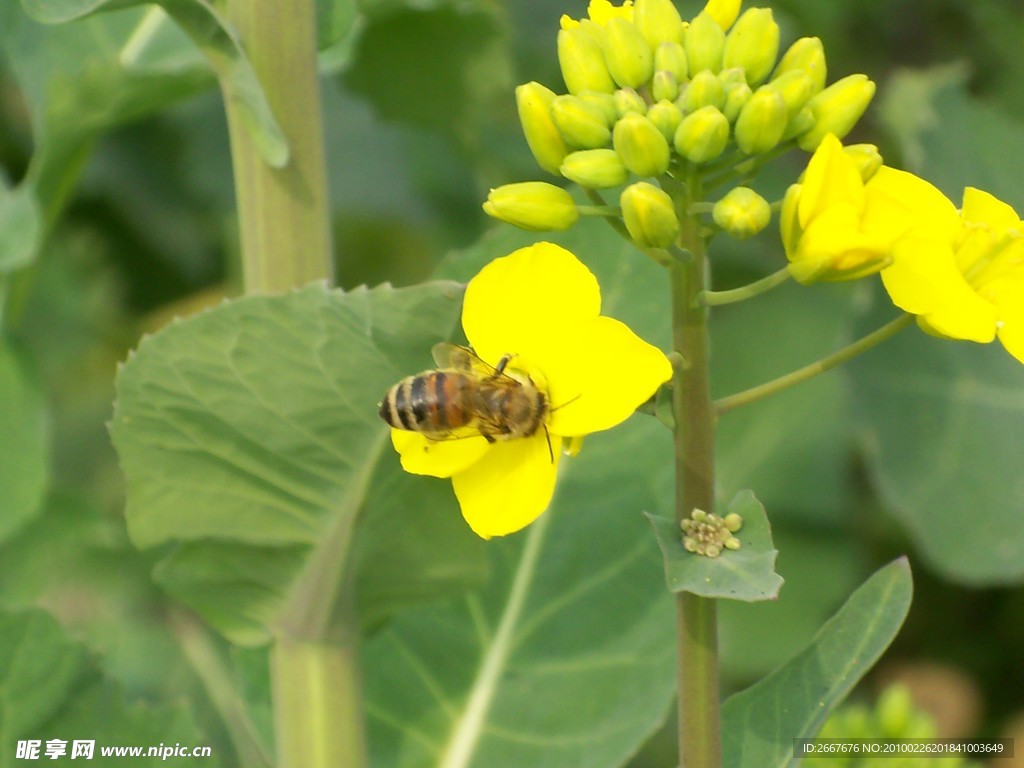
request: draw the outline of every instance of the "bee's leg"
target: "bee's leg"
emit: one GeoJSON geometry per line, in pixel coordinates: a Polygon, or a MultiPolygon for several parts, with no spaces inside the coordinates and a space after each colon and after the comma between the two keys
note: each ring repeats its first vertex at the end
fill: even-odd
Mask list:
{"type": "Polygon", "coordinates": [[[547,445],[549,451],[549,455],[551,463],[554,464],[554,457],[553,450],[551,442],[550,435],[545,424],[543,428],[544,429],[547,445]]]}
{"type": "Polygon", "coordinates": [[[481,436],[489,443],[495,443],[496,441],[496,437],[495,439],[492,435],[485,433],[481,433],[481,436]]]}
{"type": "Polygon", "coordinates": [[[513,357],[510,353],[502,356],[498,363],[495,367],[495,375],[499,376],[503,374],[504,370],[513,357]]]}

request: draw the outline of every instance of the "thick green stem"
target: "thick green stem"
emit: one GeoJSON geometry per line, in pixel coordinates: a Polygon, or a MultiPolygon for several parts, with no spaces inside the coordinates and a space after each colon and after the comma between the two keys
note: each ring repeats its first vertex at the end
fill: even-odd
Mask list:
{"type": "Polygon", "coordinates": [[[314,0],[229,0],[227,14],[236,29],[288,144],[290,156],[283,168],[271,168],[263,159],[240,110],[226,98],[240,230],[245,293],[279,293],[315,280],[332,279],[331,237],[319,89],[316,67],[316,38],[314,0]]]}
{"type": "MultiPolygon", "coordinates": [[[[673,381],[673,407],[675,419],[676,517],[681,521],[697,508],[711,513],[714,506],[714,414],[710,395],[707,308],[697,305],[696,296],[705,289],[706,254],[698,220],[685,214],[681,219],[680,245],[693,256],[688,262],[675,262],[671,267],[673,314],[673,349],[686,361],[676,366],[673,381]]],[[[716,604],[714,600],[683,592],[677,595],[677,620],[680,765],[686,768],[719,768],[721,761],[716,604]]],[[[680,209],[686,211],[686,200],[678,200],[680,209]]],[[[687,196],[693,199],[696,193],[691,185],[687,196]]]]}
{"type": "Polygon", "coordinates": [[[762,384],[729,396],[718,399],[714,403],[715,413],[720,415],[740,406],[751,403],[803,382],[842,364],[893,336],[912,322],[914,315],[904,314],[882,327],[832,354],[801,368],[762,384]]]}
{"type": "MultiPolygon", "coordinates": [[[[330,223],[318,77],[316,69],[316,28],[314,0],[228,0],[226,13],[237,32],[289,147],[288,163],[277,169],[267,164],[236,102],[225,98],[231,142],[239,220],[243,279],[246,293],[280,293],[315,280],[331,281],[333,274],[330,223]]],[[[278,768],[362,768],[367,765],[359,676],[356,622],[350,611],[335,619],[334,634],[327,640],[322,626],[286,626],[279,629],[272,652],[271,672],[278,768]]],[[[339,584],[324,584],[321,593],[312,601],[334,605],[339,584]]],[[[338,580],[346,578],[344,563],[334,570],[338,580]]]]}

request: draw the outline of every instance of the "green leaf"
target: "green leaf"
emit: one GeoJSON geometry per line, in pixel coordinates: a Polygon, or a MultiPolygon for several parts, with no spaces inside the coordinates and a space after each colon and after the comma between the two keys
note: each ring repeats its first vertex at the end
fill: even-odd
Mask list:
{"type": "Polygon", "coordinates": [[[685,550],[679,525],[674,520],[647,514],[652,525],[664,560],[665,580],[669,589],[674,592],[690,592],[704,597],[740,600],[751,602],[776,599],[784,580],[774,570],[778,550],[774,549],[769,522],[764,508],[751,491],[740,491],[720,516],[735,513],[743,518],[743,527],[734,534],[741,542],[740,550],[724,549],[716,559],[702,556],[685,550]]]}
{"type": "MultiPolygon", "coordinates": [[[[273,167],[281,167],[287,162],[289,154],[286,137],[274,118],[259,82],[237,35],[215,7],[204,0],[164,0],[159,4],[177,22],[204,54],[220,81],[227,100],[236,104],[239,114],[265,161],[273,167]]],[[[99,12],[145,4],[145,0],[22,0],[26,12],[37,20],[46,23],[68,22],[99,12]]]]}
{"type": "MultiPolygon", "coordinates": [[[[101,761],[100,748],[125,745],[148,746],[179,744],[193,746],[209,744],[209,739],[201,735],[188,713],[180,706],[139,706],[127,704],[120,689],[105,677],[83,646],[67,638],[55,620],[39,610],[14,613],[0,610],[0,768],[14,768],[25,763],[16,758],[18,740],[41,740],[41,758],[47,740],[59,739],[67,741],[67,752],[63,759],[68,759],[74,739],[95,741],[93,760],[101,761]]],[[[136,757],[133,762],[145,766],[179,766],[195,762],[195,758],[164,759],[156,757],[136,757]]],[[[207,757],[203,762],[215,766],[222,764],[216,757],[207,757]]]]}
{"type": "Polygon", "coordinates": [[[933,338],[912,327],[851,365],[855,410],[870,475],[883,501],[901,522],[931,567],[950,578],[976,585],[1019,583],[1024,577],[1024,485],[1021,481],[1020,458],[1024,449],[1024,368],[997,344],[983,345],[933,338]]]}
{"type": "Polygon", "coordinates": [[[723,765],[729,768],[780,768],[797,765],[793,755],[793,739],[813,737],[827,718],[828,714],[870,668],[895,637],[908,612],[912,594],[912,580],[906,559],[900,559],[879,570],[853,594],[835,616],[823,626],[809,646],[779,669],[749,688],[730,697],[722,709],[723,765]]]}
{"type": "Polygon", "coordinates": [[[656,546],[640,516],[640,508],[661,503],[672,488],[658,468],[671,460],[671,439],[662,426],[651,419],[637,417],[607,433],[588,437],[580,456],[565,461],[553,507],[524,532],[487,543],[494,573],[486,588],[444,607],[425,607],[403,613],[367,643],[363,656],[370,741],[375,763],[395,768],[466,766],[520,768],[524,766],[608,768],[621,765],[662,722],[674,694],[673,599],[661,583],[656,546]]]}
{"type": "Polygon", "coordinates": [[[26,185],[22,185],[13,190],[9,189],[4,179],[0,177],[0,274],[13,271],[28,264],[33,260],[41,235],[41,219],[35,199],[26,185]]]}
{"type": "Polygon", "coordinates": [[[117,377],[118,395],[111,432],[128,481],[127,518],[129,533],[138,547],[179,544],[157,569],[159,580],[237,642],[260,643],[287,612],[329,603],[353,563],[363,621],[376,623],[399,605],[475,581],[481,576],[483,543],[474,537],[457,512],[449,484],[426,482],[403,473],[376,405],[390,385],[406,375],[430,366],[430,346],[449,336],[459,311],[461,289],[456,284],[439,282],[406,289],[379,288],[341,293],[316,284],[284,296],[243,298],[174,324],[145,340],[117,377]]]}
{"type": "Polygon", "coordinates": [[[9,537],[39,511],[49,482],[46,402],[37,384],[12,346],[0,336],[0,435],[4,436],[0,442],[0,515],[0,541],[9,537]]]}

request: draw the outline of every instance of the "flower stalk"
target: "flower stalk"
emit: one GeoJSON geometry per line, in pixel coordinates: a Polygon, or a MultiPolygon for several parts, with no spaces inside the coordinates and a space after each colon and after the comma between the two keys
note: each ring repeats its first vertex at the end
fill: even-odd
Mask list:
{"type": "MultiPolygon", "coordinates": [[[[674,262],[670,269],[673,315],[673,351],[686,361],[675,367],[673,382],[673,407],[675,422],[676,518],[679,523],[697,507],[711,514],[714,508],[714,412],[710,395],[708,311],[695,300],[705,290],[707,258],[699,220],[692,215],[681,215],[679,245],[693,257],[685,262],[674,262]]],[[[688,768],[716,768],[721,765],[717,627],[717,606],[714,600],[683,592],[677,595],[677,625],[680,764],[688,768]]],[[[677,210],[687,211],[692,201],[700,199],[699,182],[694,178],[676,198],[677,210]]]]}

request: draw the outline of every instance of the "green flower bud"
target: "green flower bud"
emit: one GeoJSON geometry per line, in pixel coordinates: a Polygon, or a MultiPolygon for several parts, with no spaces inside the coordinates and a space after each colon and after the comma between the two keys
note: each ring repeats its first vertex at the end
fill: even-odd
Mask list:
{"type": "Polygon", "coordinates": [[[685,45],[689,71],[695,73],[706,69],[716,73],[721,69],[722,59],[725,43],[725,33],[721,26],[706,12],[701,12],[693,20],[685,32],[685,45]]]}
{"type": "Polygon", "coordinates": [[[660,131],[667,141],[671,141],[682,119],[682,113],[677,105],[669,101],[661,101],[651,106],[647,113],[647,117],[660,131]]]}
{"type": "Polygon", "coordinates": [[[604,117],[607,125],[612,125],[618,119],[619,115],[617,111],[615,98],[611,93],[607,93],[592,91],[582,91],[575,95],[582,101],[599,109],[604,117]]]}
{"type": "Polygon", "coordinates": [[[642,115],[635,113],[628,113],[616,123],[613,132],[613,146],[626,168],[639,176],[659,176],[667,171],[670,159],[670,151],[668,143],[663,135],[651,121],[642,115]]]}
{"type": "Polygon", "coordinates": [[[784,54],[774,72],[773,77],[777,78],[791,71],[802,70],[812,78],[812,93],[817,93],[825,87],[827,68],[823,46],[819,38],[815,37],[803,37],[794,42],[784,54]]]}
{"type": "Polygon", "coordinates": [[[678,83],[685,82],[689,71],[686,51],[680,43],[672,42],[663,42],[654,50],[654,65],[656,70],[664,70],[672,73],[678,83]]]}
{"type": "Polygon", "coordinates": [[[555,97],[555,93],[535,81],[517,87],[515,91],[519,118],[529,147],[539,165],[546,171],[557,174],[563,159],[569,151],[551,117],[550,107],[555,97]]]}
{"type": "Polygon", "coordinates": [[[565,159],[561,167],[562,175],[581,186],[592,189],[601,189],[620,186],[628,180],[629,172],[616,152],[611,149],[592,149],[570,153],[565,159]]]}
{"type": "Polygon", "coordinates": [[[729,138],[729,123],[720,110],[713,106],[706,106],[684,117],[675,134],[673,141],[674,146],[679,155],[694,163],[704,163],[716,159],[725,148],[729,138]]]}
{"type": "Polygon", "coordinates": [[[875,84],[862,74],[854,74],[839,80],[811,98],[807,104],[815,118],[815,126],[798,138],[798,145],[806,151],[813,152],[827,134],[831,133],[840,139],[845,137],[864,113],[875,92],[875,84]]]}
{"type": "Polygon", "coordinates": [[[772,11],[767,8],[751,8],[742,14],[731,29],[726,38],[723,56],[723,67],[741,67],[746,73],[747,82],[753,88],[765,80],[775,65],[779,44],[779,27],[773,18],[772,11]]]}
{"type": "Polygon", "coordinates": [[[813,83],[810,77],[804,70],[793,70],[773,79],[765,86],[778,92],[786,103],[788,116],[793,116],[802,109],[813,93],[813,83]]]}
{"type": "Polygon", "coordinates": [[[659,70],[654,73],[651,87],[651,91],[654,101],[660,101],[665,100],[672,101],[679,95],[679,85],[673,74],[665,70],[659,70]]]}
{"type": "Polygon", "coordinates": [[[679,105],[684,113],[692,113],[706,106],[722,107],[724,103],[724,90],[719,78],[709,70],[703,70],[695,75],[683,92],[679,100],[679,105]]]}
{"type": "Polygon", "coordinates": [[[571,95],[561,95],[552,100],[551,116],[562,137],[569,145],[582,149],[589,149],[607,146],[612,133],[601,109],[571,95]]]}
{"type": "Polygon", "coordinates": [[[725,92],[725,102],[722,110],[730,124],[734,123],[743,108],[752,95],[752,91],[749,85],[745,82],[728,87],[725,92]]]}
{"type": "Polygon", "coordinates": [[[856,164],[863,183],[869,181],[883,164],[883,159],[875,145],[869,144],[856,144],[843,147],[844,153],[851,157],[856,164]]]}
{"type": "Polygon", "coordinates": [[[500,186],[491,190],[482,208],[488,215],[527,230],[537,231],[564,230],[570,228],[579,219],[579,213],[571,194],[564,189],[545,182],[524,182],[500,186]]]}
{"type": "Polygon", "coordinates": [[[626,88],[616,91],[613,97],[616,110],[617,118],[621,118],[630,113],[645,114],[647,110],[647,104],[644,100],[637,92],[630,88],[626,88]]]}
{"type": "Polygon", "coordinates": [[[908,726],[914,713],[913,701],[909,690],[904,685],[893,685],[885,690],[879,698],[876,704],[876,716],[884,737],[893,738],[905,737],[908,726]]]}
{"type": "Polygon", "coordinates": [[[741,83],[747,84],[746,74],[743,69],[736,67],[724,68],[718,73],[718,78],[724,90],[728,90],[729,88],[741,83]]]}
{"type": "Polygon", "coordinates": [[[620,17],[614,17],[605,24],[605,38],[603,44],[604,55],[608,70],[615,82],[624,87],[638,88],[650,80],[654,70],[652,49],[638,28],[632,23],[620,17]]]}
{"type": "Polygon", "coordinates": [[[743,518],[737,513],[729,513],[723,518],[723,522],[727,530],[732,533],[738,532],[743,527],[743,518]]]}
{"type": "Polygon", "coordinates": [[[754,92],[741,111],[736,121],[734,131],[736,143],[743,152],[749,155],[766,153],[772,150],[781,140],[787,124],[787,111],[785,102],[779,93],[769,88],[763,86],[754,92]]]}
{"type": "Polygon", "coordinates": [[[679,232],[679,225],[673,202],[669,195],[659,188],[646,182],[639,182],[631,185],[622,192],[620,199],[624,222],[631,237],[638,245],[645,247],[666,248],[673,244],[679,232]]]}
{"type": "Polygon", "coordinates": [[[608,71],[600,44],[581,27],[570,28],[558,31],[557,40],[557,52],[561,71],[569,93],[576,94],[585,90],[608,93],[614,92],[615,85],[608,71]]]}
{"type": "MultiPolygon", "coordinates": [[[[746,239],[760,232],[769,224],[771,216],[770,204],[761,196],[748,187],[736,187],[731,190],[714,205],[712,212],[713,220],[721,229],[737,239],[746,239]]],[[[729,516],[724,520],[729,528],[729,516]]],[[[733,532],[738,529],[728,528],[733,532]]]]}
{"type": "Polygon", "coordinates": [[[787,141],[805,133],[813,127],[815,123],[815,119],[813,114],[809,108],[805,106],[799,110],[796,114],[790,117],[782,140],[787,141]]]}
{"type": "Polygon", "coordinates": [[[663,42],[679,43],[682,37],[683,27],[681,16],[671,0],[636,0],[633,7],[633,22],[641,32],[653,50],[663,42]]]}

